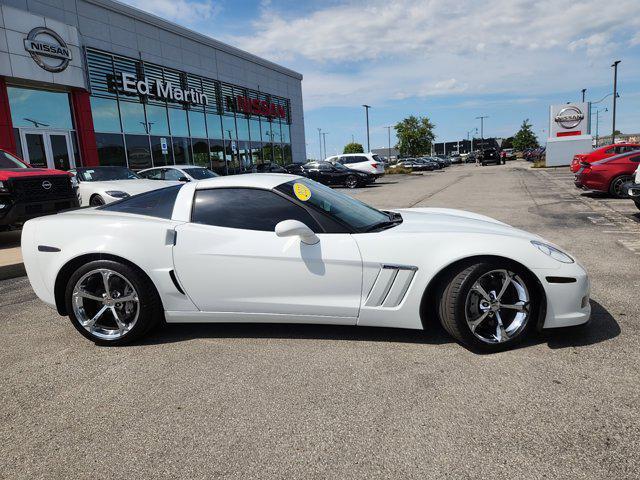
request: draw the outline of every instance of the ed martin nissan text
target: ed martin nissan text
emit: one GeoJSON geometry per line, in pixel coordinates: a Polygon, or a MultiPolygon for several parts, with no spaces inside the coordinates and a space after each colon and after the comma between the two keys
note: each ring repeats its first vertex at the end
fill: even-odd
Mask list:
{"type": "Polygon", "coordinates": [[[515,345],[532,329],[564,327],[586,323],[590,316],[588,274],[571,256],[546,240],[483,215],[441,208],[418,208],[381,211],[309,179],[286,174],[249,174],[189,182],[138,195],[103,206],[72,211],[26,222],[22,236],[22,249],[29,280],[38,296],[62,315],[68,315],[78,332],[99,344],[118,345],[140,338],[161,322],[262,322],[354,325],[422,329],[427,322],[438,321],[458,341],[477,350],[498,351],[515,345]]]}

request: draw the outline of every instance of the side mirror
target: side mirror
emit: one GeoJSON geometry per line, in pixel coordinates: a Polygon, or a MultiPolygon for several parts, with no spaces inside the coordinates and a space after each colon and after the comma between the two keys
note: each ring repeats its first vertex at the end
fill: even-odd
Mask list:
{"type": "Polygon", "coordinates": [[[188,182],[190,181],[186,176],[182,176],[180,177],[179,177],[178,181],[183,182],[188,182]]]}
{"type": "Polygon", "coordinates": [[[318,243],[319,239],[311,229],[302,222],[295,220],[285,220],[278,223],[275,228],[275,232],[278,237],[299,237],[302,242],[306,244],[311,245],[318,243]]]}

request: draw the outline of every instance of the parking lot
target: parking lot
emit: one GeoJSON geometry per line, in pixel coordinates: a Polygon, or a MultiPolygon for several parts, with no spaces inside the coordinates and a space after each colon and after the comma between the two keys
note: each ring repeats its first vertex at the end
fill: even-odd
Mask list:
{"type": "Polygon", "coordinates": [[[541,235],[574,254],[591,274],[593,317],[586,327],[535,334],[518,349],[494,355],[477,355],[456,344],[434,324],[427,332],[352,327],[268,325],[203,325],[166,327],[138,345],[100,349],[80,336],[66,320],[37,300],[26,278],[0,281],[0,478],[506,478],[559,478],[614,479],[637,478],[640,458],[640,298],[640,213],[632,202],[588,194],[575,189],[569,169],[533,169],[524,161],[513,161],[504,166],[455,165],[445,170],[416,175],[388,175],[372,186],[346,192],[378,207],[449,207],[475,211],[541,235]]]}

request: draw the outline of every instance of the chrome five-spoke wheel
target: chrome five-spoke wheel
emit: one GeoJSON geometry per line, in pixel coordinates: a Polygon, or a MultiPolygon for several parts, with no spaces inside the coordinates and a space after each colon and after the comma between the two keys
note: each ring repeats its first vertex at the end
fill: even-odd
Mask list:
{"type": "Polygon", "coordinates": [[[123,337],[135,327],[140,314],[140,301],[136,290],[130,281],[121,274],[108,268],[97,268],[82,275],[75,283],[72,293],[72,304],[73,312],[79,324],[92,336],[104,340],[116,340],[123,337]]]}
{"type": "Polygon", "coordinates": [[[513,272],[505,269],[488,271],[477,279],[467,294],[465,305],[465,317],[468,326],[473,335],[483,342],[490,344],[503,343],[520,334],[526,326],[530,316],[530,296],[526,285],[523,279],[513,272]]]}

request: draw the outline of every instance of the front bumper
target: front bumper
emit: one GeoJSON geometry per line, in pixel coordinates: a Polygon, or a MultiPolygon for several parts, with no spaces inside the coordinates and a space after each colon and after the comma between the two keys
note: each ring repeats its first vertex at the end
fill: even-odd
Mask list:
{"type": "Polygon", "coordinates": [[[7,209],[0,210],[0,225],[13,225],[23,223],[30,219],[46,215],[57,213],[61,211],[79,207],[78,197],[73,197],[63,198],[52,200],[35,202],[15,203],[6,203],[0,199],[1,204],[9,205],[7,209]]]}
{"type": "Polygon", "coordinates": [[[586,271],[578,263],[564,265],[560,269],[553,271],[546,270],[536,272],[544,288],[546,297],[546,312],[542,328],[556,328],[567,327],[585,324],[589,321],[591,313],[590,298],[590,282],[586,271]]]}
{"type": "Polygon", "coordinates": [[[623,186],[623,191],[626,191],[629,196],[635,200],[640,200],[640,184],[632,183],[628,183],[623,186]]]}

